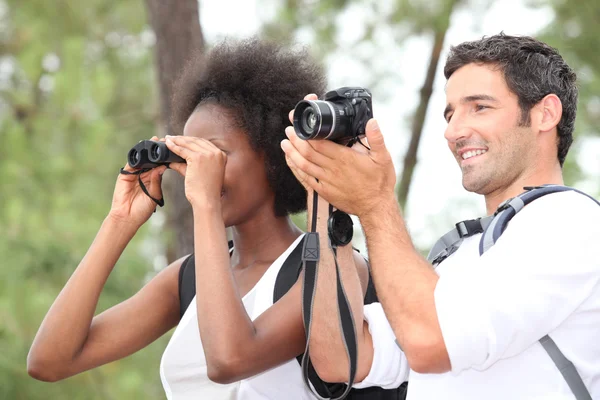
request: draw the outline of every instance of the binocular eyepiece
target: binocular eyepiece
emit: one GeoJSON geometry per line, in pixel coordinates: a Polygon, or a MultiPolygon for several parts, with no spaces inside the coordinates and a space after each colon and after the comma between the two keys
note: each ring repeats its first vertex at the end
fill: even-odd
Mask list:
{"type": "Polygon", "coordinates": [[[148,140],[142,140],[129,150],[127,157],[128,164],[133,168],[150,169],[162,165],[168,164],[173,162],[178,163],[185,163],[185,159],[170,151],[164,142],[148,140]]]}

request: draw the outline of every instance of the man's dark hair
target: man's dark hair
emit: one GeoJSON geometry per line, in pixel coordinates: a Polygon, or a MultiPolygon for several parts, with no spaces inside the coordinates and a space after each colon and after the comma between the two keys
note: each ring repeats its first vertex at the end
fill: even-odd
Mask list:
{"type": "Polygon", "coordinates": [[[182,132],[186,121],[199,105],[208,102],[220,105],[230,110],[235,123],[247,133],[252,148],[264,156],[268,181],[275,194],[275,214],[281,216],[306,210],[306,192],[288,167],[280,143],[285,137],[285,128],[290,125],[288,114],[306,94],[313,93],[320,95],[324,93],[326,80],[322,67],[311,58],[305,49],[293,50],[271,42],[252,38],[244,40],[226,40],[217,45],[204,55],[200,54],[192,58],[175,85],[172,106],[171,128],[175,132],[182,132]]]}
{"type": "Polygon", "coordinates": [[[502,72],[509,89],[517,95],[521,112],[521,118],[520,125],[525,126],[530,124],[530,112],[533,107],[548,94],[556,94],[561,101],[563,109],[561,120],[557,126],[558,138],[558,160],[562,166],[573,140],[573,133],[576,115],[578,92],[576,84],[576,74],[566,63],[557,50],[531,37],[523,36],[511,36],[501,33],[490,37],[484,37],[480,40],[468,42],[452,47],[444,68],[444,73],[447,80],[458,69],[470,63],[496,65],[502,72]]]}

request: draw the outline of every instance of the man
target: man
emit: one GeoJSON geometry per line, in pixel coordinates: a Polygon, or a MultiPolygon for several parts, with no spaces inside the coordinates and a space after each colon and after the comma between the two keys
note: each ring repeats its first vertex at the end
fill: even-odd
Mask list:
{"type": "MultiPolygon", "coordinates": [[[[567,383],[538,340],[549,334],[562,352],[574,365],[592,398],[600,398],[600,264],[596,249],[600,240],[600,207],[590,199],[573,191],[547,195],[531,203],[515,216],[497,243],[480,257],[478,248],[480,233],[464,240],[460,248],[435,269],[414,249],[394,195],[395,174],[391,158],[375,119],[367,123],[368,152],[361,152],[326,141],[302,141],[288,128],[288,141],[281,142],[289,164],[301,181],[339,209],[358,216],[365,233],[375,285],[385,316],[378,303],[364,307],[365,329],[358,329],[359,357],[357,380],[368,386],[396,385],[410,375],[407,399],[575,399],[567,383]]],[[[447,104],[443,114],[447,122],[445,138],[461,169],[464,189],[484,196],[488,216],[494,213],[502,202],[522,193],[526,185],[563,184],[562,166],[572,141],[577,99],[576,76],[555,49],[530,37],[515,37],[502,34],[452,47],[445,67],[447,104]]],[[[313,325],[311,357],[318,372],[325,381],[348,381],[346,354],[329,352],[319,337],[339,337],[338,325],[322,323],[313,325]]],[[[333,306],[315,302],[315,313],[333,306]]],[[[357,285],[350,285],[349,296],[358,297],[357,285]]],[[[330,275],[326,268],[320,268],[319,274],[330,275]]]]}

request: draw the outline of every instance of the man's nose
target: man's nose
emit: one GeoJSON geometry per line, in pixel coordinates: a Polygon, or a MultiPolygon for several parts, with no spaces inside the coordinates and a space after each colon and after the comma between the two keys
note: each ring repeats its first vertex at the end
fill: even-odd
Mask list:
{"type": "Polygon", "coordinates": [[[455,143],[461,140],[468,138],[472,135],[472,128],[467,125],[466,123],[456,116],[451,119],[446,128],[444,136],[449,143],[455,143]]]}

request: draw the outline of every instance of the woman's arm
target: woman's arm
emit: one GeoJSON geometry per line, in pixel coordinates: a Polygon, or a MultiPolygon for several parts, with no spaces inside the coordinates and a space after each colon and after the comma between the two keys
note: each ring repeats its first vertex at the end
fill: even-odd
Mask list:
{"type": "MultiPolygon", "coordinates": [[[[196,296],[199,328],[207,362],[209,379],[219,383],[227,383],[240,380],[272,368],[301,354],[305,347],[305,337],[302,317],[301,300],[302,279],[299,279],[286,295],[262,314],[254,322],[249,318],[237,289],[229,263],[229,256],[225,238],[225,230],[218,205],[214,208],[206,205],[194,207],[195,248],[203,251],[196,251],[196,289],[202,296],[196,296]]],[[[346,268],[352,268],[360,292],[364,294],[360,280],[364,281],[365,289],[368,275],[364,259],[358,254],[354,260],[353,251],[349,246],[339,251],[338,260],[346,268]],[[362,280],[356,272],[355,260],[360,266],[362,280]]],[[[340,350],[342,357],[347,364],[341,338],[328,335],[328,341],[319,343],[325,346],[334,346],[327,348],[327,355],[335,353],[331,348],[340,350]]],[[[321,297],[328,291],[335,297],[335,292],[329,289],[328,283],[335,288],[335,275],[332,258],[319,270],[331,267],[333,275],[331,282],[319,281],[321,297]]],[[[325,315],[314,314],[315,321],[319,317],[327,320],[329,325],[338,325],[336,308],[332,315],[328,309],[325,315]]],[[[321,236],[326,238],[326,228],[320,225],[321,236]]],[[[360,296],[360,306],[352,309],[362,312],[362,296],[360,296]]],[[[359,318],[362,338],[363,319],[361,314],[359,318]]],[[[329,298],[316,299],[316,304],[323,303],[329,298]]],[[[368,372],[370,364],[365,366],[364,377],[368,372]]],[[[334,298],[333,305],[337,308],[337,302],[334,298]]]]}
{"type": "Polygon", "coordinates": [[[231,270],[224,226],[219,206],[194,206],[194,225],[195,249],[203,249],[195,252],[196,268],[196,290],[203,295],[196,297],[199,329],[207,362],[209,379],[219,383],[227,383],[237,381],[257,374],[291,359],[303,352],[305,344],[305,338],[301,312],[300,293],[300,281],[296,282],[289,292],[254,321],[248,316],[236,286],[233,274],[231,270]]]}
{"type": "Polygon", "coordinates": [[[172,168],[185,176],[185,192],[193,210],[196,283],[196,297],[198,324],[210,380],[221,383],[228,383],[252,376],[292,359],[303,352],[305,343],[300,297],[300,285],[298,281],[287,294],[253,321],[248,316],[236,285],[231,268],[220,199],[227,156],[209,141],[192,137],[178,136],[167,136],[167,145],[173,151],[186,159],[186,164],[171,164],[172,168]]]}
{"type": "Polygon", "coordinates": [[[173,263],[159,274],[134,296],[94,317],[99,296],[108,277],[126,246],[134,235],[136,229],[109,216],[104,222],[89,250],[51,307],[38,330],[27,359],[28,373],[34,378],[45,381],[56,381],[129,355],[151,343],[177,324],[179,316],[178,283],[178,271],[183,259],[173,263]]]}

